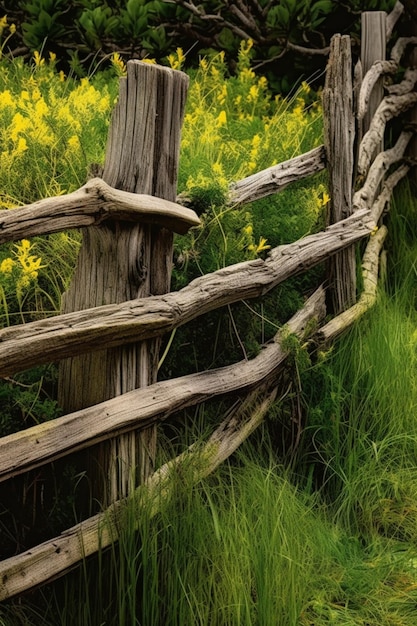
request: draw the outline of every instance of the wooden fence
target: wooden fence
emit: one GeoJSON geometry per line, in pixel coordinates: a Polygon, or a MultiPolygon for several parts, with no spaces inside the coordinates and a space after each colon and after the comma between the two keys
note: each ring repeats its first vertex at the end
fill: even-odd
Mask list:
{"type": "Polygon", "coordinates": [[[64,300],[64,312],[56,317],[0,330],[0,376],[5,377],[44,362],[61,361],[60,399],[66,415],[0,439],[0,480],[5,480],[76,451],[107,441],[100,454],[106,468],[106,483],[99,488],[106,509],[52,539],[0,563],[0,600],[7,599],[63,574],[81,560],[116,541],[127,497],[140,509],[143,496],[154,497],[154,514],[169,491],[173,476],[185,462],[197,482],[231,454],[261,422],[277,395],[277,376],[288,355],[285,339],[290,334],[328,344],[375,302],[380,254],[387,231],[382,222],[394,187],[411,169],[404,155],[414,130],[405,128],[387,150],[382,144],[387,122],[417,105],[417,68],[407,68],[402,81],[381,89],[383,75],[395,77],[407,46],[417,44],[417,38],[399,38],[386,61],[385,46],[403,9],[399,2],[390,16],[380,12],[363,14],[362,59],[352,68],[350,37],[333,36],[323,97],[325,123],[324,146],[241,180],[230,189],[229,204],[240,205],[278,192],[291,183],[328,168],[331,194],[330,224],[325,230],[271,250],[266,258],[243,262],[196,279],[180,291],[168,293],[172,251],[172,231],[182,233],[200,223],[195,213],[175,202],[179,139],[188,81],[183,73],[130,60],[127,78],[121,81],[119,101],[112,120],[103,177],[90,180],[77,191],[0,214],[0,243],[75,228],[83,228],[83,242],[74,281],[64,300]],[[286,279],[327,260],[331,279],[326,291],[322,285],[254,359],[160,383],[155,380],[160,336],[207,312],[243,300],[261,296],[286,279]],[[155,424],[179,410],[215,397],[238,392],[245,396],[205,443],[193,448],[154,471],[155,424]],[[356,300],[355,243],[368,241],[362,259],[363,289],[356,300]]]}

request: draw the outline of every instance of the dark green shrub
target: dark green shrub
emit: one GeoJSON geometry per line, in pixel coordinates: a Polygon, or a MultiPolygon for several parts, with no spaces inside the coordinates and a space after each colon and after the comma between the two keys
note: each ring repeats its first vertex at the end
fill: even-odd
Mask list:
{"type": "Polygon", "coordinates": [[[110,54],[117,51],[129,58],[153,57],[160,61],[179,45],[185,50],[189,62],[197,60],[200,54],[210,49],[226,51],[231,70],[237,57],[241,39],[254,40],[255,64],[267,72],[270,83],[277,91],[288,92],[300,76],[309,76],[316,72],[321,73],[324,68],[330,38],[336,32],[358,34],[360,26],[359,12],[369,10],[392,10],[395,0],[339,2],[332,0],[281,0],[277,4],[264,0],[234,3],[214,0],[198,4],[181,0],[170,2],[154,0],[118,0],[111,2],[104,0],[21,0],[17,4],[11,0],[4,0],[1,5],[0,18],[6,14],[9,20],[16,24],[17,30],[7,46],[14,54],[29,54],[44,49],[57,53],[64,65],[79,73],[90,71],[110,54]]]}

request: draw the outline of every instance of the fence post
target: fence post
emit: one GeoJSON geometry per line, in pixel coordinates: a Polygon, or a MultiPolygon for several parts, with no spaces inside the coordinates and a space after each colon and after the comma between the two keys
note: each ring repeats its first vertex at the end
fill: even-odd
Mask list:
{"type": "MultiPolygon", "coordinates": [[[[415,131],[413,136],[410,141],[407,151],[407,156],[413,160],[414,164],[409,173],[409,178],[413,192],[417,197],[417,131],[417,106],[414,106],[409,115],[409,121],[410,125],[415,131]]],[[[414,45],[409,56],[409,67],[412,69],[417,69],[417,46],[414,45]]],[[[417,36],[417,24],[413,21],[411,25],[411,36],[417,36]]]]}
{"type": "MultiPolygon", "coordinates": [[[[114,111],[109,132],[103,178],[111,186],[125,191],[150,194],[172,201],[176,200],[180,136],[188,86],[188,78],[184,73],[138,61],[128,61],[127,66],[127,77],[120,80],[119,100],[114,111]]],[[[67,312],[154,295],[160,295],[169,291],[171,277],[173,236],[171,232],[157,226],[116,221],[110,224],[85,229],[77,266],[71,285],[64,297],[63,310],[67,312]]],[[[67,359],[60,365],[59,402],[66,413],[86,407],[156,381],[160,340],[153,339],[142,342],[96,352],[67,359]]],[[[129,493],[136,482],[142,482],[153,470],[156,442],[156,429],[152,427],[139,433],[122,434],[111,442],[100,444],[95,459],[99,467],[96,479],[100,473],[104,481],[101,486],[93,484],[93,496],[105,505],[129,493]]]]}
{"type": "MultiPolygon", "coordinates": [[[[351,58],[351,42],[349,36],[336,35],[331,39],[330,54],[326,72],[325,86],[323,92],[324,140],[328,164],[330,195],[330,224],[344,219],[352,214],[352,193],[354,158],[353,150],[355,131],[353,108],[352,63],[351,58]]],[[[356,302],[356,267],[354,246],[351,246],[332,257],[328,269],[328,301],[333,313],[338,314],[356,302]]]]}
{"type": "MultiPolygon", "coordinates": [[[[368,12],[363,12],[361,18],[361,61],[363,77],[375,61],[386,60],[386,48],[387,14],[382,11],[370,11],[368,12]]],[[[383,81],[382,76],[377,82],[374,87],[370,98],[367,112],[363,120],[362,131],[363,135],[368,129],[375,112],[384,96],[383,81]]],[[[380,148],[376,152],[384,149],[382,141],[380,148]]]]}

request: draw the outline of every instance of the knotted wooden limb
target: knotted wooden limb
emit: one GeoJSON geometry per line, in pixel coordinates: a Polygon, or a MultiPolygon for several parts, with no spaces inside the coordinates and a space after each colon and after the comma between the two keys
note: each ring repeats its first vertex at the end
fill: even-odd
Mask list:
{"type": "Polygon", "coordinates": [[[337,252],[367,237],[376,225],[367,209],[357,211],[348,218],[329,226],[325,231],[307,236],[291,244],[286,244],[270,250],[266,260],[258,259],[239,263],[198,278],[178,292],[84,310],[0,330],[0,376],[8,376],[39,363],[54,361],[68,356],[101,349],[102,345],[115,346],[159,336],[205,313],[238,301],[263,295],[287,278],[298,274],[324,261],[337,252]]]}
{"type": "Polygon", "coordinates": [[[402,3],[397,0],[397,1],[392,10],[388,15],[386,21],[386,38],[388,41],[391,37],[395,26],[398,20],[404,12],[404,7],[402,3]]]}
{"type": "Polygon", "coordinates": [[[256,173],[231,185],[229,193],[228,204],[244,204],[258,199],[263,198],[281,191],[291,183],[302,179],[322,170],[326,167],[326,155],[324,146],[319,146],[306,153],[256,173]]]}
{"type": "Polygon", "coordinates": [[[395,145],[391,148],[378,154],[368,171],[368,175],[362,188],[355,193],[353,199],[353,203],[355,210],[369,207],[373,204],[375,197],[378,192],[378,188],[387,172],[390,167],[402,159],[410,140],[413,135],[412,131],[403,131],[400,135],[395,145]]]}
{"type": "Polygon", "coordinates": [[[407,68],[404,73],[403,80],[399,83],[387,86],[386,91],[391,95],[402,95],[407,93],[413,90],[417,81],[417,69],[413,69],[407,68]]]}
{"type": "MultiPolygon", "coordinates": [[[[417,37],[403,37],[398,39],[392,51],[390,60],[383,60],[375,61],[364,77],[361,87],[359,98],[358,117],[362,120],[368,109],[369,101],[374,87],[377,82],[383,75],[390,74],[394,74],[398,71],[401,58],[407,45],[417,45],[417,37]]],[[[404,90],[406,85],[411,85],[412,89],[413,83],[410,79],[414,75],[409,73],[406,82],[403,81],[402,86],[399,90],[397,86],[392,86],[388,88],[390,94],[407,93],[404,90]]]]}
{"type": "Polygon", "coordinates": [[[113,188],[99,178],[93,178],[79,189],[66,195],[47,198],[22,207],[0,212],[0,244],[10,241],[58,232],[69,229],[100,225],[113,220],[137,223],[157,224],[181,234],[200,224],[198,216],[191,210],[173,202],[145,194],[135,194],[113,188]]]}
{"type": "Polygon", "coordinates": [[[363,290],[356,304],[334,318],[320,329],[316,336],[317,343],[326,343],[333,340],[345,331],[376,303],[377,294],[379,263],[379,257],[387,231],[386,227],[382,226],[371,236],[363,257],[362,265],[363,281],[363,290]]]}
{"type": "Polygon", "coordinates": [[[417,103],[417,92],[413,92],[407,94],[396,96],[389,96],[385,97],[378,108],[372,121],[369,130],[364,136],[360,147],[358,165],[358,173],[365,176],[373,158],[373,154],[383,138],[387,122],[410,108],[417,103]]]}

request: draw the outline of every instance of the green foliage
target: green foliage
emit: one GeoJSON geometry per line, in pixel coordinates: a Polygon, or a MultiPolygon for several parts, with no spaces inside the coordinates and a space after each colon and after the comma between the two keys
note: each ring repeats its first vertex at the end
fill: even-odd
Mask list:
{"type": "Polygon", "coordinates": [[[279,93],[288,92],[301,75],[305,77],[324,70],[325,54],[309,55],[308,49],[324,49],[335,32],[357,34],[360,27],[359,12],[369,10],[391,10],[395,0],[352,2],[336,2],[332,0],[282,0],[278,3],[266,1],[233,3],[215,0],[197,4],[176,0],[172,2],[153,0],[104,1],[21,0],[18,10],[13,2],[5,0],[3,11],[16,25],[17,29],[8,45],[21,53],[22,45],[29,52],[46,49],[57,53],[63,62],[79,72],[87,72],[92,65],[100,64],[116,50],[128,57],[143,58],[149,55],[161,61],[176,45],[188,51],[189,61],[196,65],[200,55],[208,50],[226,51],[228,66],[233,69],[242,39],[255,41],[256,65],[265,67],[271,84],[279,93]]]}

